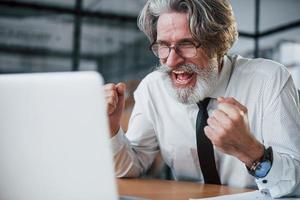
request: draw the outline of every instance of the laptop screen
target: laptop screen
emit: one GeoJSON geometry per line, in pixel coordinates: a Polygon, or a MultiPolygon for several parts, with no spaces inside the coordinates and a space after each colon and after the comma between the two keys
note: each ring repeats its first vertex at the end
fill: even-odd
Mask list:
{"type": "Polygon", "coordinates": [[[98,199],[117,199],[117,194],[112,157],[110,149],[107,118],[105,112],[104,92],[102,86],[103,82],[101,76],[95,72],[67,72],[63,73],[47,73],[4,75],[0,75],[0,180],[0,199],[15,200],[35,200],[98,199]]]}

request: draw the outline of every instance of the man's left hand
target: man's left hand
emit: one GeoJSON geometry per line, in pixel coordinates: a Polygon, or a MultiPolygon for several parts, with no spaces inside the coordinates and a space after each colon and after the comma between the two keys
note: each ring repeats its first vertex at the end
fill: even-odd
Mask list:
{"type": "Polygon", "coordinates": [[[251,134],[247,114],[247,108],[231,97],[227,98],[220,97],[218,100],[218,107],[207,120],[208,126],[206,126],[204,130],[207,137],[212,141],[213,145],[223,152],[236,157],[240,160],[246,164],[246,166],[251,167],[252,163],[261,158],[264,152],[264,148],[262,144],[251,134]]]}

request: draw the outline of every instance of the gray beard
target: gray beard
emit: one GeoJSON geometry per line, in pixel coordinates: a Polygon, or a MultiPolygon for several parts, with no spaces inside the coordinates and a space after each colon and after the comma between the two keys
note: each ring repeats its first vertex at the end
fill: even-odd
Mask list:
{"type": "Polygon", "coordinates": [[[192,64],[187,64],[180,66],[175,69],[182,70],[189,72],[193,72],[197,74],[197,78],[195,86],[192,87],[180,88],[175,87],[172,81],[170,74],[172,69],[167,66],[161,65],[156,69],[164,74],[164,81],[166,85],[167,90],[172,97],[176,99],[180,102],[184,104],[194,104],[202,100],[207,97],[212,93],[216,86],[218,78],[218,63],[215,59],[211,59],[208,66],[202,67],[197,66],[192,64]]]}

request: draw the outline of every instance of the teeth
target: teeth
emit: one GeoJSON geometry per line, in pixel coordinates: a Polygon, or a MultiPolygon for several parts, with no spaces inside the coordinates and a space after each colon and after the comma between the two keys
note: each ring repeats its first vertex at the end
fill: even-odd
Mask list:
{"type": "Polygon", "coordinates": [[[183,71],[173,70],[173,73],[178,74],[182,74],[186,72],[183,71]]]}
{"type": "Polygon", "coordinates": [[[176,74],[177,75],[186,73],[189,74],[195,73],[193,71],[189,71],[179,70],[173,70],[172,72],[176,74]]]}

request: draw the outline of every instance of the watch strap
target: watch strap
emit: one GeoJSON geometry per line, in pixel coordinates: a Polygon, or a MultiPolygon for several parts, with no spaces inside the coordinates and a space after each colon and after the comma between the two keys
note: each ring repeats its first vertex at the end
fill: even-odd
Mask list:
{"type": "MultiPolygon", "coordinates": [[[[264,153],[262,157],[258,160],[253,163],[250,168],[247,167],[249,173],[255,177],[257,177],[256,175],[256,171],[260,168],[262,163],[265,162],[270,162],[272,167],[273,161],[273,151],[271,146],[266,149],[264,146],[264,153]]],[[[270,169],[267,171],[266,176],[267,174],[271,168],[270,166],[270,169]]]]}

